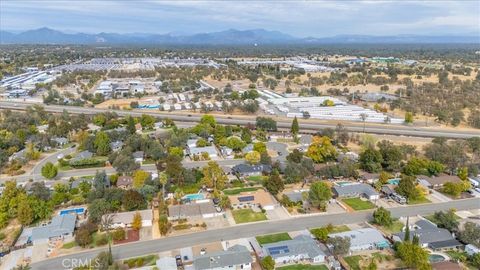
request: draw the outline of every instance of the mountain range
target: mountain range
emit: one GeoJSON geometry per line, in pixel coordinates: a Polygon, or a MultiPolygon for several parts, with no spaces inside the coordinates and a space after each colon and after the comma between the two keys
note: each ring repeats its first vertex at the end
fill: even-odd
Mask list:
{"type": "Polygon", "coordinates": [[[0,31],[0,44],[83,44],[87,45],[102,44],[147,44],[190,45],[251,45],[256,44],[261,45],[266,44],[270,45],[281,44],[344,44],[367,43],[373,44],[402,43],[480,43],[480,37],[473,35],[469,36],[461,35],[447,35],[437,36],[415,35],[369,36],[371,35],[341,35],[330,37],[321,38],[309,37],[296,37],[277,31],[271,31],[263,29],[240,30],[232,29],[218,32],[191,34],[193,35],[154,34],[134,33],[130,34],[108,33],[89,34],[85,33],[66,33],[48,28],[42,28],[16,33],[5,31],[0,31]]]}

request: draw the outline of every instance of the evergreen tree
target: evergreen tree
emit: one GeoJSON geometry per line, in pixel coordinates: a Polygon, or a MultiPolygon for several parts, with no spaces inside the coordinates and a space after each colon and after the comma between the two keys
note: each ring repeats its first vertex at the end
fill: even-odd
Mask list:
{"type": "Polygon", "coordinates": [[[297,135],[299,131],[299,125],[297,117],[295,116],[292,122],[291,129],[291,133],[295,135],[297,135]]]}

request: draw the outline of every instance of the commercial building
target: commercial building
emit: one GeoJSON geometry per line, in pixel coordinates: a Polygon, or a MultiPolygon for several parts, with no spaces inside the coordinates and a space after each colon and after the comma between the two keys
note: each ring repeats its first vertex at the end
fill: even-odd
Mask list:
{"type": "Polygon", "coordinates": [[[305,235],[300,235],[290,240],[282,241],[263,245],[262,248],[263,256],[271,256],[277,264],[286,264],[301,261],[313,263],[321,263],[325,261],[325,254],[316,243],[311,236],[305,235]]]}

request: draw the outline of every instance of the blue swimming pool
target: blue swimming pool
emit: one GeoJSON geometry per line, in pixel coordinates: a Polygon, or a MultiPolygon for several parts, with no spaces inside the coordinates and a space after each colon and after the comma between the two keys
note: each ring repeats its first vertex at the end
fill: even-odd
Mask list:
{"type": "Polygon", "coordinates": [[[439,254],[431,254],[430,253],[429,258],[430,263],[435,263],[445,261],[446,259],[445,257],[439,254]]]}
{"type": "Polygon", "coordinates": [[[85,208],[71,208],[73,209],[69,209],[61,210],[59,214],[59,215],[63,215],[75,213],[76,214],[83,214],[85,212],[85,208]]]}
{"type": "Polygon", "coordinates": [[[188,194],[183,197],[183,199],[190,200],[190,201],[201,200],[205,199],[205,196],[204,195],[200,193],[195,193],[197,194],[188,194]]]}
{"type": "Polygon", "coordinates": [[[387,182],[388,184],[397,185],[399,184],[400,180],[399,178],[392,178],[394,179],[389,179],[387,182]]]}

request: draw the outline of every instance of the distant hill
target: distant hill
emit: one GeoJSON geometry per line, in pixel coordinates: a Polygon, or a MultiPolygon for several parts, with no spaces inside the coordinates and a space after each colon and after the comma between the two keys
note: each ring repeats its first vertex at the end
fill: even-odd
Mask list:
{"type": "Polygon", "coordinates": [[[82,33],[70,34],[48,28],[41,28],[18,33],[13,33],[5,31],[0,31],[0,44],[110,44],[167,44],[190,45],[219,45],[278,44],[344,44],[367,43],[375,44],[400,43],[480,43],[480,36],[432,36],[410,35],[386,36],[352,35],[341,35],[323,38],[308,37],[300,38],[289,35],[281,32],[262,29],[242,30],[231,29],[219,32],[205,33],[201,33],[190,35],[152,34],[129,34],[107,33],[90,34],[82,33]]]}

